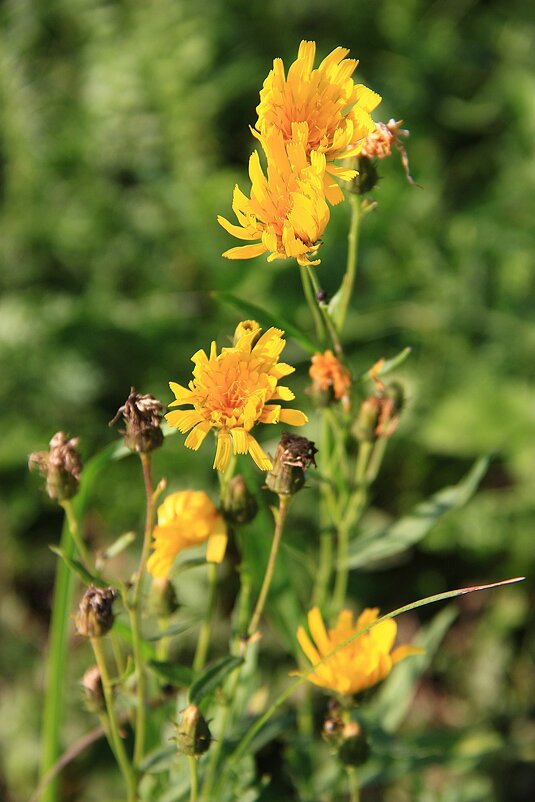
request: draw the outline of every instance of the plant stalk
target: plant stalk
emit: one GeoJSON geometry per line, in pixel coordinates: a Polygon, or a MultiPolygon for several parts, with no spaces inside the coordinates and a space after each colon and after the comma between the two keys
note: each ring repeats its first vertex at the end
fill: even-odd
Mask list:
{"type": "Polygon", "coordinates": [[[208,580],[209,590],[208,601],[204,618],[200,630],[195,654],[193,662],[193,669],[195,673],[199,673],[204,667],[209,647],[212,630],[217,588],[217,563],[210,563],[208,566],[208,580]]]}

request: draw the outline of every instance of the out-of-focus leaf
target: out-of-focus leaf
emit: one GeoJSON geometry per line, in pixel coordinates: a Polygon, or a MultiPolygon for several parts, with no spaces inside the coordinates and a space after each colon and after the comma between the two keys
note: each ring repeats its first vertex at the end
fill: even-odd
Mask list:
{"type": "Polygon", "coordinates": [[[117,556],[127,548],[132,543],[136,540],[137,534],[133,531],[125,533],[118,538],[98,556],[101,561],[111,559],[117,556]]]}
{"type": "MultiPolygon", "coordinates": [[[[132,645],[133,641],[130,626],[124,621],[116,619],[113,625],[114,631],[129,644],[132,645]]],[[[141,638],[141,650],[143,655],[146,660],[155,659],[155,650],[153,646],[147,642],[146,638],[141,638]]]]}
{"type": "Polygon", "coordinates": [[[274,315],[268,312],[261,307],[251,302],[245,301],[230,293],[224,292],[214,292],[213,295],[216,299],[236,309],[249,318],[255,320],[264,328],[269,327],[274,325],[283,330],[286,334],[299,343],[302,348],[312,354],[318,351],[319,347],[305,334],[287,319],[278,315],[274,315]]]}
{"type": "Polygon", "coordinates": [[[418,504],[409,515],[403,517],[389,526],[371,533],[353,541],[350,546],[348,560],[349,567],[363,569],[381,560],[403,552],[424,538],[436,522],[445,514],[466,504],[475,492],[489,465],[490,457],[486,457],[477,461],[463,480],[456,485],[443,488],[428,499],[418,504]]]}
{"type": "MultiPolygon", "coordinates": [[[[385,359],[381,368],[377,371],[375,375],[381,377],[386,375],[400,366],[404,363],[410,354],[412,349],[410,347],[406,347],[395,356],[390,359],[385,359]]],[[[368,370],[363,374],[362,378],[368,377],[368,370]]]]}
{"type": "Polygon", "coordinates": [[[159,773],[168,770],[172,764],[176,759],[176,746],[167,746],[162,748],[159,748],[149,753],[141,763],[139,767],[141,773],[159,773]]]}
{"type": "Polygon", "coordinates": [[[146,640],[150,642],[158,641],[164,638],[175,636],[187,631],[197,624],[197,620],[192,620],[192,621],[176,623],[162,630],[148,636],[146,636],[146,640]]]}
{"type": "Polygon", "coordinates": [[[174,567],[171,575],[174,577],[181,573],[194,568],[203,566],[207,565],[205,557],[200,557],[198,558],[193,558],[185,560],[174,567]]]}
{"type": "Polygon", "coordinates": [[[393,669],[389,677],[382,685],[379,691],[373,700],[366,708],[366,717],[375,720],[385,732],[393,732],[399,727],[408,711],[414,694],[415,684],[430,664],[444,637],[458,613],[456,607],[450,606],[440,611],[433,619],[418,635],[413,644],[425,649],[425,654],[409,656],[393,669]]]}
{"type": "Polygon", "coordinates": [[[180,686],[189,687],[193,679],[193,671],[190,667],[181,665],[168,661],[149,660],[149,665],[158,676],[164,680],[180,686]]]}
{"type": "Polygon", "coordinates": [[[68,556],[61,548],[53,545],[49,545],[50,550],[62,559],[71,571],[78,575],[84,583],[88,585],[92,584],[101,587],[106,587],[110,584],[108,582],[92,574],[77,560],[68,556]]]}
{"type": "Polygon", "coordinates": [[[223,681],[225,677],[244,662],[242,657],[226,656],[217,661],[206,669],[195,681],[191,687],[189,697],[190,702],[197,705],[207,696],[213,692],[223,681]]]}

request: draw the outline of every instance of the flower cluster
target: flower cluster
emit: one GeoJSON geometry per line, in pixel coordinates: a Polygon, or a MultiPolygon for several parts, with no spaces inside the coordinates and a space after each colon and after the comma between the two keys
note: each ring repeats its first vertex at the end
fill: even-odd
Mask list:
{"type": "Polygon", "coordinates": [[[344,198],[336,179],[348,181],[355,177],[356,171],[334,161],[352,159],[358,155],[366,139],[376,128],[370,114],[380,101],[380,96],[361,84],[355,84],[352,77],[358,62],[347,57],[349,50],[337,46],[314,70],[315,42],[302,41],[295,61],[286,74],[281,58],[276,59],[260,93],[260,102],[257,108],[258,118],[253,133],[259,141],[267,160],[267,175],[263,172],[258,151],[252,154],[248,165],[252,186],[249,198],[236,186],[234,191],[232,207],[240,225],[232,224],[220,215],[217,220],[231,235],[250,244],[229,249],[222,254],[229,259],[245,259],[269,253],[268,261],[294,257],[301,266],[318,264],[317,252],[321,244],[321,237],[329,221],[329,203],[334,206],[344,198]]]}

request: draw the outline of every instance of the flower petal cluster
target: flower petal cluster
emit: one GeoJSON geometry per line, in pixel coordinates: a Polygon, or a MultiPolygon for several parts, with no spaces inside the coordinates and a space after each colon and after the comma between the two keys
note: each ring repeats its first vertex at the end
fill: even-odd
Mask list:
{"type": "Polygon", "coordinates": [[[376,128],[370,114],[381,98],[362,84],[355,84],[352,77],[358,61],[346,58],[349,51],[338,46],[323,60],[317,69],[313,69],[316,47],[314,42],[301,41],[297,58],[286,73],[281,59],[276,59],[260,93],[257,124],[252,131],[260,143],[267,159],[267,175],[263,171],[258,150],[252,154],[249,164],[249,173],[252,185],[249,198],[236,186],[234,191],[232,207],[238,221],[238,226],[219,216],[218,221],[230,234],[249,243],[224,251],[223,256],[232,259],[246,259],[269,253],[268,261],[292,257],[302,266],[319,264],[316,258],[323,233],[329,221],[329,203],[333,205],[343,200],[343,194],[335,179],[350,180],[355,177],[357,171],[333,163],[339,159],[348,159],[357,156],[366,138],[376,128]]]}
{"type": "Polygon", "coordinates": [[[227,529],[224,519],[208,496],[204,491],[195,491],[188,490],[171,493],[159,507],[157,513],[157,524],[153,533],[153,551],[147,563],[147,568],[152,577],[167,578],[177,554],[184,549],[200,545],[208,540],[206,558],[208,562],[221,563],[225,553],[227,542],[227,529]]]}
{"type": "MultiPolygon", "coordinates": [[[[343,648],[319,665],[313,673],[306,673],[307,678],[313,683],[342,695],[351,695],[356,694],[372,686],[386,677],[394,665],[410,655],[422,653],[422,649],[406,645],[398,647],[392,651],[397,632],[397,624],[392,618],[378,624],[343,648]]],[[[336,625],[327,631],[319,609],[315,607],[308,614],[308,623],[312,640],[303,627],[298,627],[297,638],[300,646],[313,667],[323,658],[353,635],[377,620],[379,613],[378,608],[367,608],[360,614],[355,625],[351,610],[342,610],[337,619],[336,625]]]]}
{"type": "Polygon", "coordinates": [[[327,392],[332,389],[333,395],[336,400],[344,399],[348,396],[351,385],[351,377],[348,371],[330,349],[322,353],[317,353],[312,356],[309,372],[310,377],[313,383],[313,391],[327,392]]]}
{"type": "Polygon", "coordinates": [[[278,361],[285,344],[282,330],[272,327],[259,337],[259,330],[254,328],[241,335],[233,347],[224,347],[219,355],[214,341],[209,355],[200,349],[192,358],[194,365],[193,377],[187,388],[175,382],[169,382],[176,399],[169,407],[191,405],[192,409],[171,411],[165,416],[170,426],[178,428],[182,433],[189,432],[184,445],[196,451],[212,428],[217,431],[217,448],[213,467],[221,471],[227,468],[232,454],[250,454],[260,470],[270,470],[273,465],[250,431],[256,423],[272,424],[281,422],[294,426],[304,425],[308,420],[305,414],[297,410],[281,408],[279,401],[292,401],[295,395],[289,388],[278,384],[280,379],[296,370],[288,364],[278,361]]]}
{"type": "Polygon", "coordinates": [[[344,197],[333,176],[347,181],[355,176],[355,171],[332,164],[333,160],[350,158],[358,155],[366,137],[376,129],[370,114],[380,101],[380,96],[362,84],[355,84],[352,76],[358,64],[358,60],[346,58],[349,49],[337,47],[322,61],[317,69],[313,68],[316,50],[316,42],[302,41],[299,46],[298,55],[286,74],[282,59],[276,58],[260,93],[260,103],[257,108],[258,118],[255,128],[261,141],[274,129],[281,131],[286,142],[302,141],[309,156],[314,152],[324,154],[328,162],[325,180],[325,194],[330,204],[337,204],[344,197]]]}
{"type": "Polygon", "coordinates": [[[320,239],[331,216],[324,196],[323,185],[326,167],[325,156],[315,153],[309,163],[303,143],[284,144],[281,132],[273,131],[265,141],[265,151],[268,159],[267,176],[263,172],[258,151],[254,151],[249,162],[249,174],[252,185],[249,199],[236,185],[234,190],[232,208],[240,225],[232,224],[223,217],[218,215],[218,222],[231,234],[241,240],[249,241],[260,240],[251,244],[235,247],[224,252],[223,256],[230,259],[246,259],[269,252],[268,261],[295,257],[299,265],[318,264],[319,260],[311,260],[321,244],[320,239]]]}

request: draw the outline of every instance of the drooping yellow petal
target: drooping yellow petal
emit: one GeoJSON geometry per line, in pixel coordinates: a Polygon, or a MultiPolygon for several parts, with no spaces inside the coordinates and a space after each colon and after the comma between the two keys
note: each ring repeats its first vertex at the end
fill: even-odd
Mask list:
{"type": "Polygon", "coordinates": [[[216,452],[213,467],[222,472],[226,470],[230,461],[232,449],[231,437],[227,429],[221,429],[218,434],[216,452]]]}
{"type": "Polygon", "coordinates": [[[305,425],[308,421],[308,417],[302,412],[298,410],[286,409],[281,409],[279,418],[280,422],[285,423],[289,425],[296,426],[300,426],[305,425]]]}
{"type": "Polygon", "coordinates": [[[218,533],[210,536],[207,544],[206,561],[212,563],[221,563],[224,558],[228,541],[228,537],[226,533],[218,533]]]}
{"type": "Polygon", "coordinates": [[[273,466],[271,461],[260,446],[253,436],[249,435],[249,453],[260,470],[267,471],[271,470],[273,466]]]}

